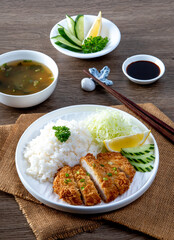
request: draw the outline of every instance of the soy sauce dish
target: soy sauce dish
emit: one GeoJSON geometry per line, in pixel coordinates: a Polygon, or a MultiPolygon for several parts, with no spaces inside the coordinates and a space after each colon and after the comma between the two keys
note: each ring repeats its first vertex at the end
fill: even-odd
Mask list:
{"type": "Polygon", "coordinates": [[[46,55],[40,52],[28,50],[16,50],[18,51],[13,51],[0,55],[0,102],[10,107],[23,108],[34,106],[44,101],[51,95],[55,88],[58,80],[58,68],[56,64],[53,59],[46,55]]]}
{"type": "Polygon", "coordinates": [[[154,56],[148,55],[142,54],[144,55],[135,55],[125,60],[122,66],[122,70],[125,75],[133,82],[139,84],[150,84],[156,81],[160,78],[161,78],[165,71],[165,67],[162,61],[154,56]]]}

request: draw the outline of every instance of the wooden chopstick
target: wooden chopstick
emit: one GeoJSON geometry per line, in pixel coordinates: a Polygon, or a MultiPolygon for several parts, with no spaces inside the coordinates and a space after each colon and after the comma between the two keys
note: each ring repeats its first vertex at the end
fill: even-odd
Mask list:
{"type": "Polygon", "coordinates": [[[145,110],[132,101],[121,94],[115,90],[110,87],[106,85],[96,78],[86,70],[83,70],[87,75],[104,88],[121,102],[126,106],[140,117],[146,122],[159,132],[169,140],[173,143],[174,143],[174,137],[173,132],[174,134],[174,129],[162,121],[145,110]]]}

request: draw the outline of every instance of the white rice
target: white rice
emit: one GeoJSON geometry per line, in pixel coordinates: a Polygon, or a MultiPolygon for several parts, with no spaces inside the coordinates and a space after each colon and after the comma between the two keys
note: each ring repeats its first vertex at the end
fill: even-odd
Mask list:
{"type": "Polygon", "coordinates": [[[73,166],[79,163],[80,158],[88,153],[92,153],[96,156],[101,150],[101,146],[94,142],[88,129],[84,126],[82,122],[78,122],[74,120],[70,121],[66,121],[61,119],[56,122],[51,122],[47,124],[44,128],[40,130],[40,135],[30,141],[26,147],[24,151],[24,157],[27,161],[29,165],[26,171],[27,173],[41,182],[48,181],[52,182],[55,174],[58,169],[66,165],[73,166]],[[55,130],[52,129],[53,126],[66,126],[71,130],[71,134],[67,141],[62,143],[55,137],[55,130]]]}

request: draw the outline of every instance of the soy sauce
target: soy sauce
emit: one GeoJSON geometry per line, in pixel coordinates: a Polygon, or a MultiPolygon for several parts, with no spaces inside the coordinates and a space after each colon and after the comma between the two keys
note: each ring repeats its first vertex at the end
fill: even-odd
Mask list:
{"type": "Polygon", "coordinates": [[[149,80],[157,77],[160,73],[160,69],[155,63],[148,61],[137,61],[128,65],[128,66],[126,70],[128,75],[136,79],[145,80],[149,80]]]}

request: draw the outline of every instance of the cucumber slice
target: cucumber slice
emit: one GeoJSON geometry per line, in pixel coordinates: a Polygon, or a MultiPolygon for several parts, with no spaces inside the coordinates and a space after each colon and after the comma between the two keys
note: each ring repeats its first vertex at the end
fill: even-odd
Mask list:
{"type": "Polygon", "coordinates": [[[132,162],[131,163],[137,171],[144,172],[150,172],[153,168],[152,164],[151,163],[143,164],[132,162]]]}
{"type": "Polygon", "coordinates": [[[124,156],[126,154],[128,155],[135,156],[144,155],[151,152],[153,149],[154,151],[154,144],[146,144],[141,146],[130,148],[122,148],[121,152],[124,156]]]}
{"type": "Polygon", "coordinates": [[[69,31],[72,35],[76,36],[75,31],[75,21],[68,15],[66,15],[67,25],[69,31]]]}
{"type": "Polygon", "coordinates": [[[79,15],[76,17],[75,24],[75,31],[77,38],[81,41],[85,40],[84,39],[84,15],[79,15]]]}
{"type": "Polygon", "coordinates": [[[60,35],[56,38],[57,42],[55,42],[55,44],[61,47],[71,51],[77,52],[81,52],[82,51],[81,48],[70,43],[61,36],[60,35]]]}
{"type": "Polygon", "coordinates": [[[153,164],[152,164],[155,158],[154,153],[154,144],[144,144],[146,145],[130,148],[122,148],[121,152],[129,161],[134,167],[137,171],[144,172],[150,172],[153,168],[153,164]]]}
{"type": "Polygon", "coordinates": [[[66,40],[72,44],[77,45],[75,46],[80,46],[81,47],[82,46],[82,42],[74,36],[64,28],[63,27],[59,27],[61,28],[58,28],[58,31],[61,36],[66,40]]]}
{"type": "Polygon", "coordinates": [[[60,35],[58,35],[55,39],[60,42],[68,46],[73,47],[79,50],[82,50],[81,47],[75,45],[71,43],[65,39],[60,35]]]}
{"type": "Polygon", "coordinates": [[[63,26],[59,24],[56,24],[61,28],[63,28],[63,26]]]}
{"type": "Polygon", "coordinates": [[[55,44],[61,47],[71,51],[77,52],[81,52],[83,50],[75,48],[74,46],[72,47],[64,44],[58,41],[56,42],[55,43],[55,44]]]}
{"type": "Polygon", "coordinates": [[[129,161],[137,163],[143,163],[145,164],[151,162],[155,159],[155,155],[154,157],[153,152],[148,153],[144,155],[132,156],[133,155],[124,154],[122,151],[122,155],[124,155],[129,161]]]}
{"type": "Polygon", "coordinates": [[[59,36],[61,35],[57,35],[53,37],[50,39],[55,39],[56,40],[58,36],[59,36]]]}

